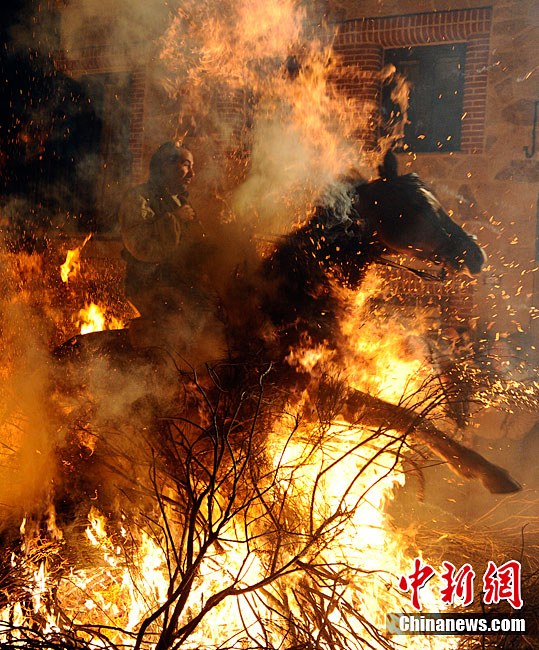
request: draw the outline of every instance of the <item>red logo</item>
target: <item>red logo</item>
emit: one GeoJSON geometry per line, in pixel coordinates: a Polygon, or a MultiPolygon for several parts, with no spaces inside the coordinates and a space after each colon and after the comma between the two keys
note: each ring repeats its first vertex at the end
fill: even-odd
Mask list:
{"type": "Polygon", "coordinates": [[[520,609],[523,605],[523,601],[521,595],[521,565],[519,561],[511,560],[498,567],[490,560],[483,578],[483,584],[484,600],[485,604],[497,604],[502,600],[506,600],[511,604],[514,609],[520,609]]]}
{"type": "Polygon", "coordinates": [[[445,604],[451,605],[455,604],[455,596],[461,601],[461,605],[465,607],[473,603],[473,588],[475,573],[471,565],[467,564],[463,565],[457,573],[455,567],[451,562],[445,561],[442,564],[445,570],[441,575],[441,580],[445,582],[445,587],[441,591],[441,601],[445,604]]]}
{"type": "MultiPolygon", "coordinates": [[[[405,593],[411,591],[411,604],[417,611],[421,611],[420,590],[436,575],[441,583],[440,590],[441,602],[446,605],[459,605],[466,607],[473,604],[475,572],[470,564],[465,564],[457,571],[456,567],[449,561],[443,561],[441,570],[438,574],[433,567],[416,557],[414,561],[414,569],[410,574],[401,576],[398,583],[399,589],[405,593]]],[[[521,590],[521,563],[515,560],[511,560],[498,567],[494,562],[489,561],[483,576],[483,600],[486,605],[496,604],[503,600],[509,602],[514,609],[520,609],[523,605],[521,590]]]]}
{"type": "Polygon", "coordinates": [[[421,567],[421,561],[419,558],[415,558],[414,563],[414,571],[408,576],[401,576],[399,583],[399,587],[404,593],[412,589],[411,601],[414,608],[419,611],[421,610],[421,606],[419,598],[419,592],[435,574],[435,570],[430,566],[426,564],[421,567]]]}

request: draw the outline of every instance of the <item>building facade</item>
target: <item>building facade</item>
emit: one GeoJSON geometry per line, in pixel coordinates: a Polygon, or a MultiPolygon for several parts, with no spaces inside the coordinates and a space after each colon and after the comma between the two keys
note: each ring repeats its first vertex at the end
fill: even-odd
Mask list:
{"type": "Polygon", "coordinates": [[[401,166],[431,180],[443,203],[467,229],[476,235],[488,254],[489,267],[476,285],[478,310],[484,325],[494,337],[526,331],[537,334],[538,284],[534,270],[538,260],[537,224],[539,181],[539,154],[535,140],[539,87],[539,71],[537,65],[537,45],[539,34],[539,4],[532,0],[495,0],[487,5],[464,1],[376,1],[348,2],[339,0],[330,6],[330,18],[336,29],[335,47],[341,53],[344,66],[360,66],[366,80],[350,90],[363,102],[363,110],[377,112],[383,99],[379,73],[388,56],[398,50],[411,52],[412,56],[421,51],[434,51],[441,46],[460,46],[463,53],[459,144],[450,150],[436,144],[430,151],[414,146],[400,155],[401,166]]]}

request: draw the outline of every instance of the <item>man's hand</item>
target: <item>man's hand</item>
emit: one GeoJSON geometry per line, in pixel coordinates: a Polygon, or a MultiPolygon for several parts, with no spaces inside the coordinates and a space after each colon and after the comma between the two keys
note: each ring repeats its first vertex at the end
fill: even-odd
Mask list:
{"type": "Polygon", "coordinates": [[[189,222],[194,221],[196,217],[195,212],[191,205],[187,204],[176,209],[175,212],[176,217],[182,222],[189,222]]]}

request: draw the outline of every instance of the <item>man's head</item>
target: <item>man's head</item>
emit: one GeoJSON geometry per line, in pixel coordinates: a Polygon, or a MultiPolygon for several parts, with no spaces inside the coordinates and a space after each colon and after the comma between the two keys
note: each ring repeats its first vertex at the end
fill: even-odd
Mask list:
{"type": "Polygon", "coordinates": [[[150,179],[157,185],[164,188],[172,195],[186,193],[187,187],[194,176],[194,161],[192,153],[186,148],[177,143],[171,142],[166,142],[159,147],[153,155],[150,162],[150,179]]]}

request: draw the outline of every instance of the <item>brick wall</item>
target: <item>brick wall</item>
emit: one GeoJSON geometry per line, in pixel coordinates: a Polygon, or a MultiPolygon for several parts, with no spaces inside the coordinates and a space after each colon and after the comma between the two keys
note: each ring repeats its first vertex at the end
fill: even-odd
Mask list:
{"type": "Polygon", "coordinates": [[[231,151],[244,146],[245,132],[249,121],[248,112],[248,99],[243,89],[238,89],[222,88],[216,103],[216,107],[218,112],[222,135],[220,144],[222,148],[221,153],[226,154],[227,151],[231,151]]]}
{"type": "Polygon", "coordinates": [[[146,71],[144,67],[139,67],[132,71],[132,93],[131,116],[129,145],[132,156],[132,172],[134,179],[141,181],[145,173],[143,166],[143,156],[144,148],[143,146],[144,134],[145,102],[146,90],[146,71]]]}
{"type": "Polygon", "coordinates": [[[76,78],[84,75],[115,72],[127,72],[131,73],[132,85],[130,120],[130,131],[129,144],[132,157],[132,176],[134,181],[138,181],[144,175],[143,164],[143,151],[146,90],[146,68],[142,66],[128,68],[116,62],[125,60],[124,48],[120,47],[116,49],[110,46],[94,46],[82,48],[68,57],[62,50],[54,55],[56,69],[76,78]]]}
{"type": "Polygon", "coordinates": [[[383,65],[383,47],[376,43],[355,43],[355,32],[349,32],[339,35],[335,49],[341,57],[340,71],[332,81],[338,92],[343,94],[350,100],[356,114],[365,117],[361,121],[367,128],[358,127],[357,138],[361,140],[368,146],[372,148],[376,145],[376,129],[378,110],[380,102],[380,83],[378,79],[378,74],[383,65]]]}
{"type": "MultiPolygon", "coordinates": [[[[385,48],[389,48],[456,43],[467,43],[466,53],[461,146],[462,153],[476,154],[483,151],[485,126],[491,9],[487,8],[479,8],[352,19],[336,24],[337,32],[333,47],[340,56],[341,76],[335,80],[337,88],[356,101],[360,110],[369,112],[369,128],[359,135],[368,147],[374,148],[376,144],[376,127],[380,102],[381,87],[379,73],[383,65],[385,48]]],[[[474,290],[470,283],[454,281],[447,286],[439,284],[435,289],[439,303],[441,320],[444,327],[456,327],[472,322],[475,312],[474,290]]],[[[410,284],[409,279],[395,278],[403,294],[411,300],[419,290],[414,283],[410,284]]],[[[424,286],[419,292],[426,291],[424,286]]]]}

